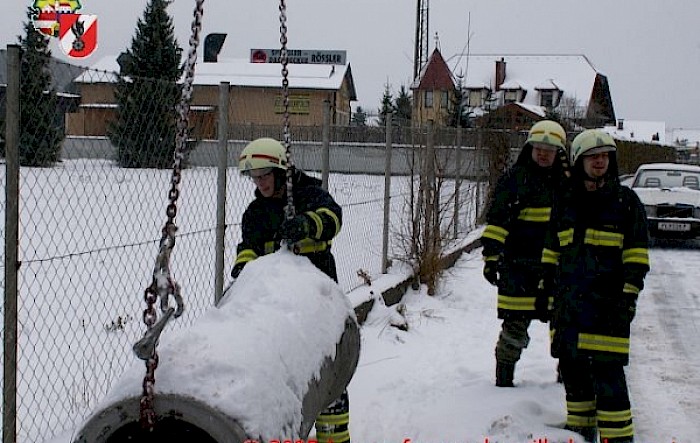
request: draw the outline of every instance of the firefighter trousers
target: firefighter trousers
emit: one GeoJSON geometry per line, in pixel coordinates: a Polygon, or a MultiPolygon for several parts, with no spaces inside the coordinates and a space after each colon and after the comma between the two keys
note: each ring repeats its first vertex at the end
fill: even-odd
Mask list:
{"type": "Polygon", "coordinates": [[[315,423],[316,433],[316,440],[320,443],[325,443],[329,442],[338,443],[350,443],[349,422],[349,396],[345,390],[338,399],[337,399],[323,411],[318,416],[315,423]]]}
{"type": "Polygon", "coordinates": [[[571,429],[592,428],[598,430],[601,443],[625,443],[633,441],[634,429],[628,391],[624,369],[622,363],[597,361],[588,356],[582,356],[574,358],[560,358],[560,369],[566,393],[567,417],[567,428],[571,429]]]}
{"type": "Polygon", "coordinates": [[[532,320],[528,318],[507,318],[503,319],[501,329],[495,350],[495,354],[497,362],[514,364],[520,359],[523,349],[527,347],[530,341],[528,330],[532,320]]]}

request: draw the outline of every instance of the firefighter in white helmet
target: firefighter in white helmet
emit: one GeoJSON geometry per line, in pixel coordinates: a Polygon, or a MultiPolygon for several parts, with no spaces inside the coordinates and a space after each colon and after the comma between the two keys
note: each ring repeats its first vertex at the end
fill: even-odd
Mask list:
{"type": "Polygon", "coordinates": [[[551,120],[544,120],[534,124],[529,131],[527,139],[515,163],[497,182],[486,216],[487,225],[481,237],[483,247],[484,277],[497,288],[497,310],[502,326],[495,349],[496,365],[496,387],[513,387],[515,366],[529,342],[528,329],[533,319],[549,321],[549,301],[538,288],[541,277],[541,255],[555,193],[565,179],[565,169],[561,160],[566,144],[566,133],[561,125],[551,120]]]}
{"type": "MultiPolygon", "coordinates": [[[[337,282],[337,274],[335,260],[331,252],[331,240],[338,235],[342,225],[342,210],[329,193],[322,188],[320,180],[312,177],[297,169],[292,169],[292,188],[295,217],[286,219],[285,208],[287,201],[287,162],[286,151],[280,142],[271,138],[259,138],[249,143],[240,154],[239,171],[253,181],[256,187],[255,198],[245,210],[241,223],[242,239],[237,248],[237,254],[231,274],[236,279],[247,263],[263,255],[271,253],[279,249],[283,240],[293,247],[296,253],[306,256],[318,268],[337,282]]],[[[316,436],[318,441],[349,442],[349,401],[346,391],[316,418],[316,436]]]]}
{"type": "Polygon", "coordinates": [[[635,192],[619,183],[616,144],[610,135],[599,130],[585,130],[575,137],[572,143],[572,179],[566,195],[558,199],[552,218],[552,229],[546,240],[542,256],[544,266],[554,269],[546,275],[558,275],[558,284],[550,282],[545,283],[555,297],[551,326],[553,334],[551,353],[559,362],[566,393],[567,415],[566,428],[579,433],[589,442],[596,442],[599,433],[601,441],[612,443],[629,443],[633,441],[634,428],[624,369],[629,360],[630,325],[635,313],[637,298],[644,285],[644,278],[649,269],[647,220],[643,206],[635,192]]]}

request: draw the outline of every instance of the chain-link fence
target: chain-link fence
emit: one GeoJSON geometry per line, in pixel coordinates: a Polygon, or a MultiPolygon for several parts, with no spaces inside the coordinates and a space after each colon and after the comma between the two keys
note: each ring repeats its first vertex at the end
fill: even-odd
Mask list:
{"type": "MultiPolygon", "coordinates": [[[[16,420],[17,442],[42,441],[66,429],[73,429],[96,405],[123,370],[135,360],[130,346],[143,334],[144,289],[151,283],[174,172],[165,167],[174,147],[172,112],[160,102],[171,100],[172,90],[152,80],[115,78],[113,73],[85,70],[78,75],[83,81],[116,86],[129,106],[115,107],[79,92],[67,93],[37,83],[34,91],[24,88],[29,80],[17,71],[17,96],[10,80],[2,98],[3,139],[7,139],[2,175],[5,246],[3,284],[6,302],[3,306],[5,375],[16,373],[16,380],[4,378],[4,395],[16,399],[16,404],[4,403],[3,418],[16,420]],[[102,126],[104,135],[65,136],[75,124],[102,126]],[[100,112],[76,116],[82,105],[100,112]],[[56,97],[63,97],[66,106],[59,106],[56,97]],[[46,98],[47,106],[35,103],[46,98]]],[[[406,209],[418,186],[427,130],[393,130],[391,144],[383,128],[366,128],[360,137],[368,141],[355,141],[356,128],[292,128],[293,158],[295,165],[321,178],[343,209],[344,226],[333,245],[342,290],[349,291],[365,283],[357,271],[376,279],[389,263],[406,259],[402,239],[411,223],[406,209]]],[[[237,172],[237,158],[244,144],[260,136],[282,137],[278,127],[230,126],[220,138],[217,131],[228,126],[225,120],[214,120],[214,139],[197,136],[204,124],[194,125],[186,166],[182,173],[176,220],[178,228],[171,269],[185,299],[185,313],[169,327],[186,327],[215,301],[217,276],[227,280],[240,236],[239,221],[253,195],[254,185],[237,172]],[[225,213],[223,229],[218,229],[217,214],[225,213]],[[217,268],[217,253],[224,253],[223,267],[217,268]],[[217,197],[222,188],[225,199],[222,207],[217,197]]],[[[479,171],[474,149],[456,145],[455,132],[434,137],[444,141],[435,154],[445,215],[446,243],[472,230],[476,217],[470,205],[450,205],[457,188],[463,202],[473,200],[479,171]],[[454,160],[461,155],[459,169],[454,160]]]]}
{"type": "MultiPolygon", "coordinates": [[[[0,89],[0,137],[5,161],[0,167],[2,177],[3,255],[4,427],[11,430],[16,420],[17,442],[42,441],[66,429],[73,429],[96,405],[123,370],[135,360],[130,346],[143,334],[144,289],[151,283],[174,172],[167,168],[173,156],[176,114],[173,103],[178,88],[150,79],[126,78],[110,73],[59,65],[49,71],[28,69],[27,63],[41,63],[21,58],[17,49],[8,59],[5,89],[0,89]],[[76,79],[92,88],[75,89],[76,79]]],[[[449,129],[361,126],[337,127],[326,120],[322,126],[290,128],[294,165],[322,179],[343,210],[343,229],[333,245],[342,290],[348,292],[366,282],[359,273],[376,278],[391,264],[403,261],[414,267],[415,219],[423,216],[422,206],[430,202],[443,246],[463,238],[475,227],[486,195],[492,143],[501,143],[506,153],[517,153],[525,134],[494,137],[483,131],[449,129]],[[428,186],[430,199],[420,197],[428,186]]],[[[171,270],[185,297],[185,313],[169,327],[188,327],[217,297],[216,279],[227,280],[240,236],[239,219],[253,196],[254,186],[237,172],[238,155],[247,142],[263,135],[282,139],[282,126],[230,125],[223,108],[241,106],[220,94],[218,107],[192,107],[190,117],[191,135],[177,203],[177,232],[171,270]]]]}

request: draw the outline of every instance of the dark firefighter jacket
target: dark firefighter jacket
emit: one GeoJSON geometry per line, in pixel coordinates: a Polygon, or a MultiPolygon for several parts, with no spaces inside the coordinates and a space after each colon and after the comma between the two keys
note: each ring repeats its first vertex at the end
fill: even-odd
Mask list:
{"type": "Polygon", "coordinates": [[[551,353],[556,358],[574,358],[578,355],[589,355],[597,360],[627,364],[629,355],[630,324],[638,296],[643,287],[643,280],[649,269],[647,220],[643,206],[634,191],[618,184],[616,166],[611,159],[612,178],[596,191],[586,191],[581,181],[572,182],[573,189],[560,199],[554,211],[551,232],[547,238],[542,259],[544,265],[558,265],[559,283],[555,296],[553,317],[550,325],[553,335],[551,353]]]}
{"type": "Polygon", "coordinates": [[[540,277],[542,250],[549,223],[554,194],[564,181],[563,169],[558,156],[552,168],[541,168],[532,159],[532,145],[526,144],[521,151],[515,164],[498,180],[486,218],[487,225],[481,237],[484,260],[498,260],[500,277],[498,285],[498,298],[497,305],[499,318],[536,318],[535,306],[536,292],[540,277]]]}
{"type": "MultiPolygon", "coordinates": [[[[297,243],[299,254],[308,257],[313,264],[337,282],[337,272],[334,258],[331,252],[331,241],[340,232],[342,221],[342,210],[329,193],[322,188],[320,180],[309,176],[302,171],[294,170],[292,186],[295,211],[297,215],[305,214],[310,222],[316,225],[314,238],[306,238],[297,243]]],[[[238,244],[235,265],[244,264],[261,256],[280,249],[280,240],[276,234],[285,217],[284,209],[287,203],[287,198],[264,198],[256,188],[255,197],[244,213],[242,220],[242,241],[238,244]]]]}

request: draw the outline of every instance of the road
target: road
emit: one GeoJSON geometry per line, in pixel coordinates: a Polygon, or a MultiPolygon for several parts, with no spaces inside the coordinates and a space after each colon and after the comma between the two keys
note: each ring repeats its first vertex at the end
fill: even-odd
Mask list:
{"type": "Polygon", "coordinates": [[[633,324],[631,351],[631,362],[627,372],[636,422],[638,440],[645,443],[693,442],[700,436],[700,376],[697,371],[700,366],[700,274],[697,269],[700,258],[700,249],[670,245],[664,245],[650,249],[651,270],[645,281],[645,288],[639,299],[637,317],[633,324]]]}

